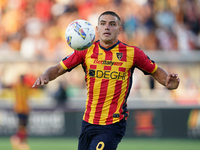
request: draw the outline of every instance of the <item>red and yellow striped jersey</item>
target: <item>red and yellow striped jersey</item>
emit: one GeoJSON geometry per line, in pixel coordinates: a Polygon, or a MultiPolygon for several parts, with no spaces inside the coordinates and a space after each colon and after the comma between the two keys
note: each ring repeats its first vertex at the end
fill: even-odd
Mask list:
{"type": "Polygon", "coordinates": [[[147,57],[143,51],[138,48],[134,46],[129,46],[119,41],[107,48],[100,45],[99,41],[96,41],[91,47],[86,50],[82,51],[75,51],[60,62],[64,69],[69,71],[81,63],[86,74],[85,76],[88,93],[87,94],[86,107],[84,115],[83,120],[92,124],[103,125],[114,124],[112,123],[118,122],[124,118],[126,119],[128,117],[127,102],[127,98],[129,94],[131,88],[132,82],[132,76],[135,66],[141,70],[146,74],[150,74],[156,71],[157,65],[151,60],[147,57]]]}
{"type": "Polygon", "coordinates": [[[29,113],[30,109],[28,105],[28,101],[30,89],[27,85],[21,83],[17,83],[14,87],[15,100],[14,109],[16,113],[20,113],[27,114],[29,113]]]}

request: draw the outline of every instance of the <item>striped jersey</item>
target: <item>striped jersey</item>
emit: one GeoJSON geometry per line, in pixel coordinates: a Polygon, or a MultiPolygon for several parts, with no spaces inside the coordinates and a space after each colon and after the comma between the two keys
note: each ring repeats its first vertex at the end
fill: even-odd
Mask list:
{"type": "Polygon", "coordinates": [[[134,46],[129,46],[119,41],[118,41],[109,47],[103,47],[98,40],[91,47],[86,50],[82,51],[74,51],[68,56],[63,59],[60,63],[66,71],[71,71],[75,67],[81,63],[85,72],[85,76],[87,88],[87,96],[85,112],[82,120],[92,124],[103,125],[107,125],[112,124],[118,122],[124,118],[127,119],[128,115],[127,104],[127,99],[131,88],[132,82],[132,75],[135,67],[139,68],[145,74],[150,74],[155,72],[157,68],[156,63],[148,58],[142,50],[134,46]]]}
{"type": "Polygon", "coordinates": [[[30,93],[30,88],[26,85],[21,83],[17,83],[14,87],[15,100],[14,109],[16,113],[28,114],[30,110],[29,106],[28,105],[28,100],[30,93]]]}

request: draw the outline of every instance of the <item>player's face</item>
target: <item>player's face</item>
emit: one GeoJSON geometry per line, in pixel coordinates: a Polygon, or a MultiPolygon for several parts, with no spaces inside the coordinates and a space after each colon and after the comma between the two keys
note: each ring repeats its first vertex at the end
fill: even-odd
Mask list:
{"type": "Polygon", "coordinates": [[[121,31],[122,29],[120,21],[118,20],[116,16],[108,15],[102,15],[99,20],[98,25],[96,28],[97,31],[99,35],[100,41],[101,44],[105,46],[107,46],[111,45],[117,41],[118,39],[118,35],[121,31]]]}

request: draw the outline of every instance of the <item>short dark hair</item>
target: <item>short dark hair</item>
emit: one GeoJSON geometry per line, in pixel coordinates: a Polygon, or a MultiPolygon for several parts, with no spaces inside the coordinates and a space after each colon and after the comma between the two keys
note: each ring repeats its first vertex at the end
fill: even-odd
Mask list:
{"type": "Polygon", "coordinates": [[[117,18],[121,23],[121,19],[115,12],[111,11],[106,11],[104,12],[99,16],[98,21],[99,21],[101,16],[106,15],[111,15],[117,17],[117,18]]]}

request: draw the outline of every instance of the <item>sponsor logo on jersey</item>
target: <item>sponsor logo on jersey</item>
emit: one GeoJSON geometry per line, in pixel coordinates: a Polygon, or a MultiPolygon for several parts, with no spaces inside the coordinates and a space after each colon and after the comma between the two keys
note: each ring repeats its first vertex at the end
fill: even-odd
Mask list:
{"type": "Polygon", "coordinates": [[[109,71],[105,70],[101,71],[103,70],[98,70],[90,69],[89,72],[89,76],[99,78],[110,79],[125,80],[125,78],[126,74],[123,72],[109,71]]]}
{"type": "Polygon", "coordinates": [[[124,63],[120,62],[114,62],[110,60],[102,60],[94,59],[94,64],[101,64],[105,65],[114,66],[112,65],[120,66],[124,63]]]}

